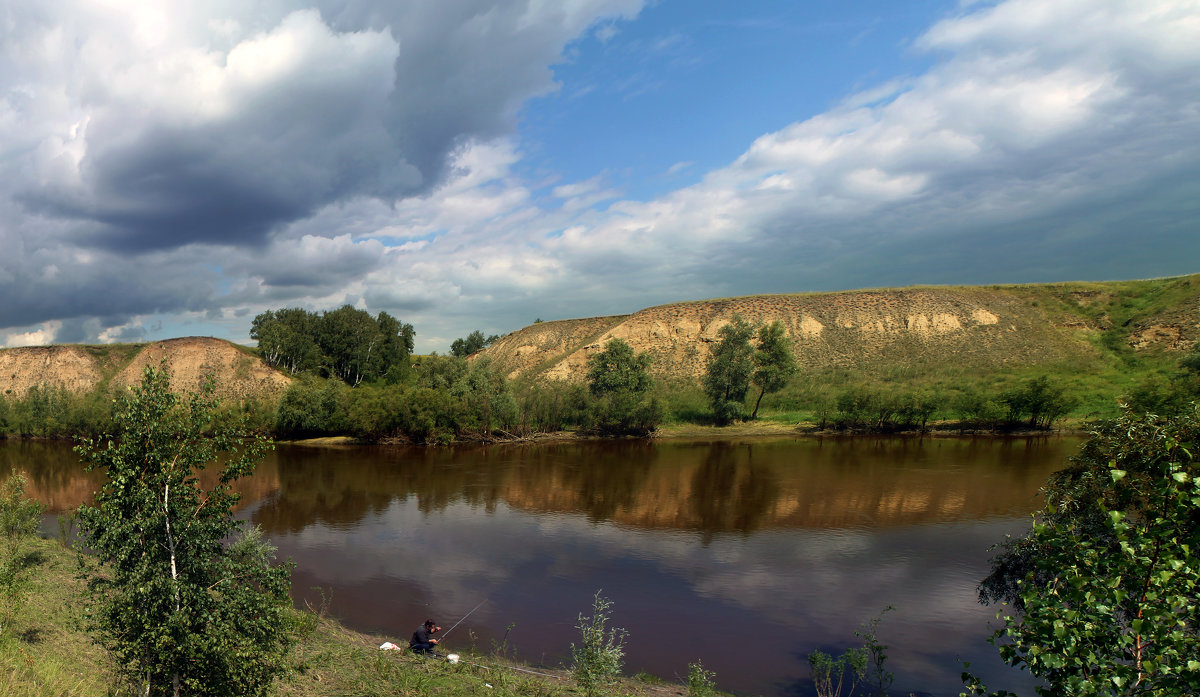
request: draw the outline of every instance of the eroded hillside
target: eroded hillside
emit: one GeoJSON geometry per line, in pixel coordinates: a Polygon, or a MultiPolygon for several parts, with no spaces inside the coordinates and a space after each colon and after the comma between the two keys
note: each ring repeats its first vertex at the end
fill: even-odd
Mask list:
{"type": "Polygon", "coordinates": [[[288,386],[290,379],[239,347],[227,341],[204,337],[188,337],[144,344],[113,346],[89,346],[69,345],[17,348],[0,350],[0,394],[21,395],[34,385],[61,385],[74,392],[85,392],[99,385],[123,386],[139,383],[145,366],[165,363],[175,388],[186,390],[199,390],[206,375],[214,376],[218,395],[225,399],[275,398],[288,386]]]}
{"type": "Polygon", "coordinates": [[[653,371],[661,377],[696,378],[703,374],[720,329],[738,314],[752,323],[781,322],[792,339],[796,357],[802,369],[849,368],[869,373],[900,365],[946,364],[991,370],[1013,364],[1070,363],[1087,366],[1116,351],[1184,351],[1200,336],[1200,276],[1148,281],[976,287],[932,287],[746,297],[672,304],[648,308],[629,315],[536,323],[502,338],[484,352],[512,378],[541,376],[558,380],[583,380],[587,359],[612,338],[620,338],[653,357],[653,371]]]}

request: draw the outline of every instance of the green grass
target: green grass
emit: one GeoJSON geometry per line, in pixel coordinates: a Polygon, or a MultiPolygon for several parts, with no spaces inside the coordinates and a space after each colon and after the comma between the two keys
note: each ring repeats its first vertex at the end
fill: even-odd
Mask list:
{"type": "MultiPolygon", "coordinates": [[[[583,693],[575,688],[566,669],[529,668],[505,657],[452,648],[464,658],[459,664],[377,648],[389,638],[352,631],[318,612],[302,612],[305,628],[294,652],[292,674],[276,683],[273,694],[289,697],[351,697],[381,695],[472,697],[483,694],[500,697],[573,697],[583,693]]],[[[78,555],[55,540],[43,539],[34,542],[36,580],[12,626],[0,637],[0,693],[9,697],[122,697],[131,693],[115,687],[114,672],[105,651],[83,630],[83,590],[78,555]]],[[[623,680],[611,694],[623,696],[685,695],[685,687],[641,675],[623,680]]]]}

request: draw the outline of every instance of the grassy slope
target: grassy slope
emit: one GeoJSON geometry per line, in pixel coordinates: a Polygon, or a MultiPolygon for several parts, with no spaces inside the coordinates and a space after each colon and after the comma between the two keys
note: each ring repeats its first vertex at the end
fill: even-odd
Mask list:
{"type": "MultiPolygon", "coordinates": [[[[537,674],[500,656],[474,654],[451,643],[450,648],[463,655],[464,662],[457,665],[377,648],[388,638],[354,632],[329,619],[310,615],[312,628],[296,648],[294,674],[276,684],[275,694],[290,697],[344,697],[374,695],[437,695],[448,697],[463,697],[485,694],[501,697],[564,697],[579,694],[564,670],[536,669],[537,674]]],[[[0,694],[12,697],[101,697],[124,694],[112,690],[112,671],[104,652],[82,628],[82,589],[78,556],[55,540],[39,540],[36,544],[36,579],[23,607],[0,639],[0,694]]],[[[685,691],[679,686],[633,679],[623,681],[611,695],[682,695],[685,691]]]]}
{"type": "MultiPolygon", "coordinates": [[[[643,313],[681,307],[697,308],[704,315],[721,315],[736,311],[751,316],[760,308],[798,312],[819,317],[846,308],[888,312],[904,306],[905,298],[945,308],[970,305],[1003,309],[1004,324],[1017,325],[1022,339],[1013,341],[1004,325],[989,329],[993,338],[955,347],[950,366],[934,344],[896,336],[878,347],[868,346],[871,336],[858,331],[840,332],[833,326],[826,327],[826,347],[807,342],[801,360],[809,370],[832,374],[838,367],[878,377],[900,377],[916,373],[967,371],[1019,372],[1027,365],[1072,366],[1090,371],[1127,372],[1134,368],[1157,366],[1170,351],[1154,345],[1139,351],[1129,346],[1130,335],[1149,324],[1164,323],[1181,326],[1184,341],[1196,339],[1200,329],[1200,275],[1154,280],[986,286],[937,286],[718,299],[648,308],[643,313]],[[803,305],[788,304],[798,299],[803,305]]],[[[532,325],[506,336],[508,341],[484,352],[505,365],[513,362],[504,349],[533,341],[544,325],[532,325]]],[[[528,369],[524,377],[530,378],[547,369],[560,357],[595,340],[596,331],[578,331],[580,339],[528,369]]],[[[593,324],[600,318],[555,321],[555,340],[573,334],[576,325],[593,324]]],[[[604,318],[614,325],[638,315],[604,318]]]]}

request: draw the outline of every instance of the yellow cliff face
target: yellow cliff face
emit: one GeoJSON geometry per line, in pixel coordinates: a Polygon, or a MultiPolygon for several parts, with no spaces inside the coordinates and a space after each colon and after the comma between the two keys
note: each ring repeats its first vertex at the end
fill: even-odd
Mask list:
{"type": "Polygon", "coordinates": [[[21,395],[34,385],[61,385],[72,391],[86,391],[101,379],[102,373],[96,360],[79,346],[52,346],[48,347],[25,347],[0,351],[0,393],[8,395],[21,395]]]}
{"type": "MultiPolygon", "coordinates": [[[[660,377],[695,379],[702,375],[721,328],[738,315],[754,324],[782,322],[801,369],[863,368],[919,362],[930,364],[951,362],[965,368],[993,368],[1004,364],[1072,361],[1083,364],[1100,359],[1092,337],[1097,332],[1115,329],[1102,311],[1108,303],[1125,304],[1131,292],[1126,286],[1156,282],[1116,282],[1099,284],[1024,286],[910,288],[787,295],[769,295],[671,304],[644,309],[629,315],[538,323],[512,333],[482,352],[513,378],[538,376],[553,380],[580,381],[585,376],[587,360],[612,339],[621,339],[653,358],[652,371],[660,377]]],[[[1172,290],[1180,300],[1116,329],[1134,350],[1186,350],[1200,335],[1200,276],[1158,282],[1180,286],[1172,290]]]]}
{"type": "Polygon", "coordinates": [[[129,386],[140,382],[144,368],[165,361],[175,389],[195,391],[200,388],[206,375],[215,377],[218,396],[229,399],[263,398],[272,400],[285,390],[290,382],[288,377],[227,341],[204,337],[189,337],[118,348],[65,345],[0,350],[0,394],[19,396],[35,385],[61,386],[73,392],[86,392],[108,379],[110,386],[129,386]]]}

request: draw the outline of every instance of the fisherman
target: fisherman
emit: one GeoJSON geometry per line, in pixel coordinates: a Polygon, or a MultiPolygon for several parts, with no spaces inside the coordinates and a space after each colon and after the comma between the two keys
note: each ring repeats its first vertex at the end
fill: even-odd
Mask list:
{"type": "Polygon", "coordinates": [[[427,619],[422,626],[417,629],[410,640],[410,650],[418,654],[434,654],[434,647],[438,644],[438,640],[431,636],[442,629],[431,619],[427,619]]]}

